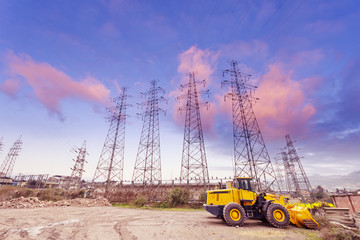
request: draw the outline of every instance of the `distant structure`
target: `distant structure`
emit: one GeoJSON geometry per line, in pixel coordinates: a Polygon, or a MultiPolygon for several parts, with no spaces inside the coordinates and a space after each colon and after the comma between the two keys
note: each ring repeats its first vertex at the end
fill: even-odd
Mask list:
{"type": "Polygon", "coordinates": [[[46,187],[46,184],[49,174],[31,175],[22,175],[21,173],[17,176],[15,176],[14,181],[15,183],[16,181],[16,185],[22,187],[35,188],[37,189],[46,187]]]}
{"type": "Polygon", "coordinates": [[[71,168],[72,172],[67,187],[67,189],[75,188],[81,188],[81,183],[82,175],[84,171],[84,165],[86,161],[85,158],[87,153],[86,148],[86,142],[85,140],[81,148],[76,148],[75,151],[78,154],[73,168],[71,168]]]}
{"type": "Polygon", "coordinates": [[[199,93],[197,90],[197,84],[206,84],[205,80],[201,81],[196,81],[194,72],[188,73],[189,79],[188,83],[180,86],[181,90],[187,89],[187,93],[178,97],[177,99],[186,98],[186,104],[178,110],[186,110],[185,120],[184,135],[182,157],[180,179],[180,183],[185,183],[189,184],[191,182],[206,185],[209,183],[209,176],[207,163],[205,149],[204,140],[201,122],[200,113],[199,93]]]}
{"type": "Polygon", "coordinates": [[[145,185],[150,184],[150,185],[157,184],[161,184],[161,161],[160,142],[159,119],[159,115],[160,111],[164,111],[159,107],[159,102],[160,100],[164,101],[165,100],[160,94],[166,92],[162,88],[157,86],[157,80],[153,80],[150,82],[151,86],[149,91],[141,94],[145,97],[145,101],[139,104],[141,106],[145,108],[145,112],[142,113],[143,126],[138,149],[132,180],[134,182],[141,182],[145,185]]]}
{"type": "Polygon", "coordinates": [[[286,146],[285,151],[282,152],[284,167],[286,175],[286,179],[289,192],[295,191],[295,195],[302,196],[302,191],[312,192],[312,188],[309,181],[304,169],[302,165],[293,142],[290,137],[290,135],[285,135],[286,142],[286,146]]]}
{"type": "Polygon", "coordinates": [[[95,184],[95,181],[105,181],[106,193],[107,193],[110,187],[115,184],[122,183],[123,179],[124,154],[125,140],[125,133],[126,111],[127,104],[126,101],[129,96],[127,94],[127,89],[123,87],[119,96],[119,97],[112,99],[116,106],[108,109],[111,114],[110,118],[109,116],[110,125],[106,139],[100,157],[92,182],[95,184]]]}
{"type": "Polygon", "coordinates": [[[247,82],[250,76],[246,74],[242,73],[238,70],[237,61],[229,61],[230,65],[230,69],[224,71],[223,75],[229,74],[231,79],[222,81],[222,86],[229,85],[232,91],[226,94],[225,99],[228,98],[232,101],[233,123],[234,153],[234,173],[235,177],[252,177],[254,180],[256,191],[267,191],[270,189],[276,191],[280,191],[280,187],[276,178],[276,174],[274,170],[259,127],[253,109],[253,102],[252,91],[254,87],[250,86],[247,82]]]}
{"type": "Polygon", "coordinates": [[[17,158],[18,157],[22,147],[23,142],[22,144],[21,136],[16,140],[10,150],[7,156],[0,167],[0,177],[11,177],[15,162],[17,158]]]}

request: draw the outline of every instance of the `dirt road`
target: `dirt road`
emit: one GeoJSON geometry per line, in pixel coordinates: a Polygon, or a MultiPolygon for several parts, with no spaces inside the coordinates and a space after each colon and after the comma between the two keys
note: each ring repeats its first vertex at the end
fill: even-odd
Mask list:
{"type": "Polygon", "coordinates": [[[308,239],[317,235],[317,231],[301,229],[291,226],[286,229],[277,229],[259,221],[253,221],[247,220],[245,226],[241,227],[230,227],[226,225],[219,219],[204,211],[175,211],[134,209],[115,207],[52,207],[48,208],[24,209],[0,209],[0,240],[7,239],[73,239],[77,240],[88,239],[103,239],[107,240],[118,239],[228,239],[297,239],[308,239]]]}

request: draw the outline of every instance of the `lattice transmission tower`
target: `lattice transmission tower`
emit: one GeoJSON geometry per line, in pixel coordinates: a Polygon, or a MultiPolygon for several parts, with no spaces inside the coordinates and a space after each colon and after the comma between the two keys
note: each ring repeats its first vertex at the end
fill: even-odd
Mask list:
{"type": "Polygon", "coordinates": [[[76,160],[74,160],[75,162],[74,166],[71,168],[72,172],[71,175],[70,180],[67,187],[68,189],[73,188],[80,188],[81,186],[81,181],[83,172],[85,172],[84,169],[84,165],[86,161],[85,158],[87,154],[86,147],[86,142],[85,140],[81,148],[77,148],[73,150],[77,153],[78,153],[76,160]]]}
{"type": "Polygon", "coordinates": [[[289,190],[294,191],[298,195],[302,195],[302,191],[312,192],[312,188],[304,169],[301,163],[300,158],[297,153],[296,149],[293,142],[290,137],[290,135],[286,135],[285,137],[286,141],[286,146],[288,162],[288,167],[286,168],[285,166],[286,173],[289,177],[290,182],[289,183],[289,190]]]}
{"type": "Polygon", "coordinates": [[[152,185],[157,183],[161,184],[161,162],[160,141],[159,118],[159,112],[164,112],[159,106],[159,101],[165,101],[165,98],[160,95],[166,92],[162,88],[157,86],[157,80],[153,80],[149,83],[151,84],[149,91],[142,93],[146,100],[138,105],[145,107],[145,111],[141,114],[143,122],[142,130],[139,145],[133,174],[132,181],[137,182],[141,182],[145,185],[148,184],[152,185]]]}
{"type": "Polygon", "coordinates": [[[274,165],[273,165],[276,176],[280,189],[280,193],[283,193],[287,191],[288,187],[287,188],[287,183],[285,171],[285,167],[283,159],[283,152],[282,152],[274,158],[274,165]]]}
{"type": "Polygon", "coordinates": [[[109,118],[110,125],[99,160],[92,182],[95,183],[95,181],[104,181],[106,188],[106,194],[111,186],[120,183],[122,183],[123,179],[124,156],[125,140],[126,107],[129,106],[126,101],[129,96],[127,94],[127,89],[123,87],[119,96],[113,100],[116,106],[108,109],[111,115],[109,118]]]}
{"type": "Polygon", "coordinates": [[[16,140],[11,148],[8,153],[8,154],[0,167],[0,176],[5,177],[11,177],[12,172],[17,158],[18,157],[22,147],[22,143],[21,136],[16,140]]]}
{"type": "Polygon", "coordinates": [[[276,178],[276,174],[274,170],[262,135],[253,109],[253,103],[254,99],[252,95],[253,86],[250,86],[247,82],[251,76],[240,72],[238,69],[237,61],[229,61],[230,65],[230,69],[224,71],[223,75],[229,74],[231,79],[222,81],[222,86],[226,85],[230,86],[231,91],[225,95],[225,99],[229,98],[232,102],[233,129],[234,149],[234,173],[235,177],[252,177],[254,180],[256,191],[266,191],[269,189],[281,191],[276,178]]]}
{"type": "MultiPolygon", "coordinates": [[[[188,83],[180,86],[181,90],[187,89],[187,93],[178,97],[178,99],[186,98],[186,104],[178,109],[181,111],[186,110],[185,120],[184,135],[182,157],[180,179],[180,183],[184,182],[188,184],[191,182],[207,185],[209,182],[209,176],[203,134],[200,113],[200,105],[202,105],[199,101],[199,96],[200,92],[196,89],[198,84],[206,84],[205,80],[201,81],[196,81],[194,72],[190,72],[188,75],[189,79],[188,83]]],[[[205,92],[209,95],[209,90],[205,92]]]]}
{"type": "MultiPolygon", "coordinates": [[[[284,188],[283,189],[290,193],[292,192],[292,183],[298,182],[293,180],[296,179],[296,174],[295,170],[294,165],[293,163],[289,161],[288,155],[285,147],[281,152],[281,156],[283,164],[284,172],[284,183],[285,181],[284,188]]],[[[295,185],[294,188],[295,189],[296,189],[295,185]]]]}

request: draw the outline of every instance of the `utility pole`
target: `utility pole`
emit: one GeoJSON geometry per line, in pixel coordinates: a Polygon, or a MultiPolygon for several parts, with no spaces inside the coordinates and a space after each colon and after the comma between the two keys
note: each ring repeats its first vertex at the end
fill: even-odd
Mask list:
{"type": "Polygon", "coordinates": [[[21,136],[16,140],[10,150],[7,156],[0,167],[0,176],[5,177],[11,177],[12,173],[17,157],[18,157],[22,147],[22,143],[21,136]]]}
{"type": "Polygon", "coordinates": [[[127,89],[123,87],[119,96],[119,97],[112,99],[116,106],[108,109],[111,115],[109,118],[110,126],[108,132],[93,179],[93,184],[97,180],[105,181],[105,193],[107,194],[111,185],[114,185],[118,183],[122,184],[123,178],[124,155],[125,139],[126,108],[127,106],[126,101],[129,96],[127,94],[127,89]]]}
{"type": "Polygon", "coordinates": [[[166,101],[162,96],[159,96],[159,93],[163,93],[165,92],[162,88],[157,86],[157,80],[153,80],[150,82],[151,86],[149,91],[141,94],[145,97],[145,101],[139,104],[140,106],[145,108],[145,112],[141,114],[143,122],[143,125],[133,174],[132,181],[137,182],[139,181],[146,185],[148,184],[153,185],[157,183],[161,184],[161,161],[160,140],[159,119],[159,115],[160,111],[164,111],[159,107],[159,100],[166,101]]]}
{"type": "Polygon", "coordinates": [[[73,168],[71,168],[72,172],[71,175],[70,180],[68,183],[67,189],[74,188],[81,188],[81,180],[83,172],[86,172],[82,169],[84,169],[84,163],[86,162],[85,158],[87,153],[86,148],[86,142],[85,140],[81,148],[76,148],[74,151],[78,154],[73,168]]]}
{"type": "MultiPolygon", "coordinates": [[[[181,90],[187,89],[187,93],[178,97],[178,99],[186,98],[186,104],[179,109],[180,111],[184,110],[186,111],[185,120],[184,134],[181,169],[180,178],[180,183],[184,182],[188,184],[192,182],[199,184],[207,185],[209,182],[209,176],[207,163],[205,149],[204,140],[201,122],[200,113],[199,93],[197,90],[197,85],[202,83],[205,87],[205,80],[201,81],[196,81],[194,72],[188,73],[189,79],[188,83],[180,86],[181,90]]],[[[209,95],[209,90],[205,92],[209,95]]]]}
{"type": "Polygon", "coordinates": [[[273,190],[281,190],[267,150],[253,109],[253,103],[254,99],[252,95],[253,86],[251,86],[247,83],[250,77],[251,76],[243,73],[238,70],[237,61],[229,61],[230,65],[230,69],[224,71],[223,75],[229,74],[231,79],[222,81],[222,86],[226,85],[230,86],[231,91],[225,95],[225,99],[229,98],[232,102],[233,130],[234,146],[234,173],[235,177],[250,177],[254,179],[255,187],[257,191],[261,192],[266,191],[271,188],[273,190]]]}

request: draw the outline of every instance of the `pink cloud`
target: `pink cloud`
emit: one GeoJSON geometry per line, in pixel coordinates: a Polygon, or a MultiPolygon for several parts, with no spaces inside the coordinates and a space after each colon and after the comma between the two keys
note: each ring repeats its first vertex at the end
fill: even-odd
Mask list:
{"type": "Polygon", "coordinates": [[[63,118],[60,107],[60,102],[65,99],[70,98],[76,98],[96,103],[105,104],[108,100],[110,91],[101,83],[91,77],[87,77],[79,81],[74,81],[71,77],[47,63],[38,62],[34,61],[31,57],[25,54],[17,55],[10,51],[6,56],[6,60],[8,67],[8,74],[14,78],[22,77],[32,89],[35,96],[51,113],[55,113],[61,118],[63,118]]]}
{"type": "MultiPolygon", "coordinates": [[[[215,71],[215,66],[219,53],[215,53],[207,49],[203,51],[196,46],[192,46],[187,50],[179,55],[180,64],[178,67],[178,73],[185,74],[189,72],[197,72],[197,78],[201,79],[205,79],[209,84],[211,80],[211,74],[215,71]]],[[[186,77],[182,79],[182,83],[186,83],[188,79],[186,77]]]]}
{"type": "Polygon", "coordinates": [[[13,98],[16,98],[18,92],[21,86],[21,81],[17,79],[7,79],[5,82],[0,85],[0,90],[9,96],[13,98]]]}
{"type": "MultiPolygon", "coordinates": [[[[196,79],[199,80],[205,79],[208,85],[211,80],[211,76],[214,72],[217,59],[219,55],[218,53],[215,53],[207,49],[205,50],[200,49],[196,46],[192,46],[187,50],[179,55],[180,63],[178,67],[178,71],[181,75],[180,79],[180,83],[174,87],[178,88],[169,93],[169,97],[176,97],[186,94],[186,91],[181,91],[179,88],[180,84],[184,84],[188,83],[188,78],[185,74],[189,72],[197,72],[196,79]]],[[[207,111],[203,109],[201,111],[201,117],[202,121],[203,129],[211,129],[214,124],[215,106],[211,103],[209,103],[209,108],[207,108],[207,111]]],[[[174,103],[173,112],[173,118],[176,124],[180,126],[184,124],[185,111],[182,113],[179,111],[180,107],[184,105],[186,101],[186,97],[178,100],[174,103]]],[[[207,101],[201,99],[201,97],[199,94],[199,101],[203,103],[207,101]]],[[[198,91],[201,91],[201,86],[198,86],[198,91]]]]}
{"type": "Polygon", "coordinates": [[[306,102],[306,97],[305,92],[303,89],[303,82],[297,82],[291,78],[292,72],[284,73],[279,64],[269,65],[269,72],[262,76],[260,84],[255,93],[256,97],[260,97],[260,101],[254,106],[254,110],[262,131],[267,135],[273,138],[282,137],[287,133],[301,135],[306,132],[309,119],[314,115],[316,111],[313,105],[306,102]]]}

